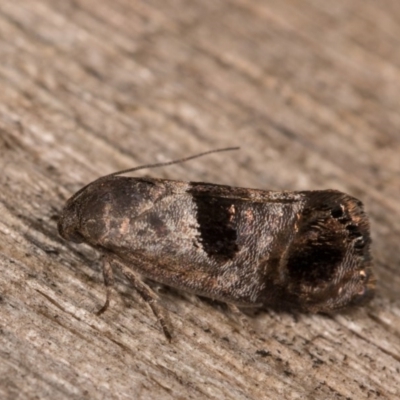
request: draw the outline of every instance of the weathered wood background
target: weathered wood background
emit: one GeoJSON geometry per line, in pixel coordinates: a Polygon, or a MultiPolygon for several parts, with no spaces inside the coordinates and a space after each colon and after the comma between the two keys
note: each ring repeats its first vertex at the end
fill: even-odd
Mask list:
{"type": "Polygon", "coordinates": [[[397,399],[400,392],[400,6],[399,0],[310,0],[146,1],[124,0],[5,0],[0,2],[0,325],[0,399],[397,399]],[[175,341],[167,344],[152,313],[120,277],[111,309],[99,318],[94,313],[105,300],[98,254],[86,246],[72,245],[58,238],[56,219],[66,199],[84,184],[105,173],[141,164],[168,160],[211,149],[240,144],[241,152],[214,155],[190,163],[142,173],[184,180],[197,180],[268,189],[306,189],[337,188],[362,199],[371,218],[375,270],[379,278],[378,297],[367,307],[346,315],[332,317],[265,313],[249,321],[258,333],[250,334],[222,309],[192,296],[162,289],[160,294],[171,315],[175,331],[175,341]]]}

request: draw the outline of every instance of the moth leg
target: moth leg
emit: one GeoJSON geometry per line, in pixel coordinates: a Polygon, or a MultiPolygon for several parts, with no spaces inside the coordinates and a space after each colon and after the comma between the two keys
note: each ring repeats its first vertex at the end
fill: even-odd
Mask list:
{"type": "Polygon", "coordinates": [[[108,308],[110,304],[110,300],[112,295],[112,290],[114,283],[114,279],[113,272],[110,261],[105,257],[103,257],[103,276],[104,282],[106,289],[106,300],[104,304],[101,308],[101,309],[96,312],[96,315],[100,315],[104,313],[108,308]]]}
{"type": "Polygon", "coordinates": [[[170,342],[172,338],[171,331],[171,324],[169,320],[168,315],[163,308],[159,306],[158,301],[158,297],[150,287],[142,281],[141,277],[129,268],[123,263],[117,259],[113,258],[110,262],[117,267],[136,290],[145,302],[149,305],[161,326],[164,334],[170,342]]]}

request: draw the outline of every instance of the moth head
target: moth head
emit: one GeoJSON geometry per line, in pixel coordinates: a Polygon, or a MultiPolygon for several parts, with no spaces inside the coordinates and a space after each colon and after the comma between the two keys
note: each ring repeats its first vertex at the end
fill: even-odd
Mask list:
{"type": "Polygon", "coordinates": [[[58,223],[58,227],[59,233],[64,239],[78,243],[84,242],[90,245],[97,246],[109,232],[113,225],[110,221],[110,212],[114,204],[114,217],[127,212],[131,204],[130,199],[126,194],[131,188],[124,184],[120,185],[120,180],[129,178],[106,176],[98,179],[88,184],[73,195],[67,202],[61,213],[58,223]],[[115,198],[123,199],[115,203],[115,198]],[[128,201],[124,201],[127,197],[128,201]]]}
{"type": "Polygon", "coordinates": [[[369,223],[361,202],[356,199],[337,191],[316,191],[307,193],[306,203],[302,211],[298,216],[295,235],[286,257],[286,265],[285,272],[291,297],[295,298],[300,308],[306,311],[317,312],[328,312],[364,303],[373,297],[375,285],[375,280],[371,268],[369,223]]]}
{"type": "Polygon", "coordinates": [[[82,235],[80,231],[80,202],[75,200],[73,195],[67,202],[63,209],[58,221],[58,229],[60,236],[69,241],[80,243],[84,241],[84,237],[82,235]]]}
{"type": "Polygon", "coordinates": [[[103,226],[100,216],[103,215],[104,206],[106,202],[106,198],[110,196],[110,191],[107,185],[108,181],[103,182],[103,178],[90,183],[82,188],[70,198],[69,198],[62,211],[58,223],[58,230],[60,235],[66,240],[78,243],[88,242],[88,238],[95,237],[94,232],[100,231],[103,226]]]}

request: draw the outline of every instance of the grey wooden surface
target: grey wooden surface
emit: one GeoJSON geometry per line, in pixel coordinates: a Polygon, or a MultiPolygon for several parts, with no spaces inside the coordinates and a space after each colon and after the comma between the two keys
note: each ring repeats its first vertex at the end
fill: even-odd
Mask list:
{"type": "Polygon", "coordinates": [[[13,0],[0,3],[0,399],[397,399],[400,392],[400,202],[400,3],[396,0],[283,1],[239,0],[218,1],[148,0],[13,0]],[[353,313],[331,317],[266,313],[249,320],[256,333],[251,334],[219,307],[192,296],[160,288],[160,295],[171,316],[176,335],[171,345],[165,340],[152,314],[122,278],[118,279],[112,308],[99,318],[95,313],[105,300],[98,254],[86,246],[68,244],[57,235],[56,219],[66,199],[84,184],[114,170],[182,157],[201,151],[240,144],[242,151],[217,155],[150,172],[155,176],[278,190],[336,188],[362,199],[371,218],[375,267],[379,280],[377,297],[370,305],[353,313]]]}

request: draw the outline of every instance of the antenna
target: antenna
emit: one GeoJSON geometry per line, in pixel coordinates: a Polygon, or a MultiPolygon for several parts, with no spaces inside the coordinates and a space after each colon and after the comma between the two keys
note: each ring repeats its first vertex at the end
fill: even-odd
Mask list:
{"type": "Polygon", "coordinates": [[[87,187],[93,183],[98,182],[104,180],[109,177],[123,174],[136,171],[147,168],[154,168],[176,164],[182,163],[187,161],[207,155],[214,153],[229,151],[239,150],[241,147],[229,147],[227,148],[217,149],[204,152],[194,155],[176,160],[151,164],[144,165],[115,172],[101,177],[90,183],[86,185],[75,193],[68,201],[71,201],[80,195],[87,187]]]}

